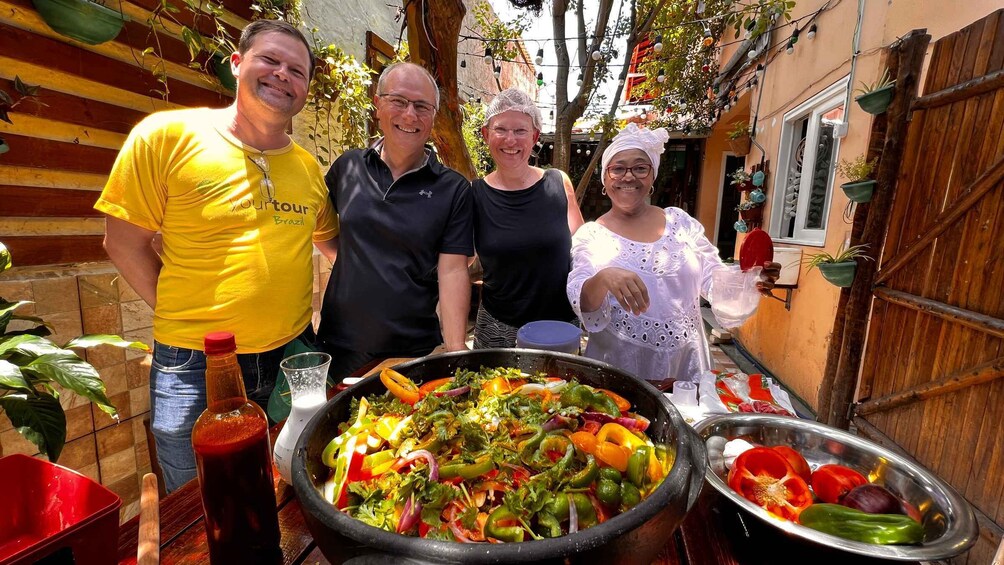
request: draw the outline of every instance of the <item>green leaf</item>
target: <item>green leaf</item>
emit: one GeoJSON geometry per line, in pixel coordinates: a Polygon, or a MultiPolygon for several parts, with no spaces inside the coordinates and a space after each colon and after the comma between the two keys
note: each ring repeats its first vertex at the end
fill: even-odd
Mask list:
{"type": "Polygon", "coordinates": [[[12,352],[34,358],[47,354],[64,351],[49,340],[35,335],[27,334],[10,336],[6,335],[0,343],[0,357],[12,352]]]}
{"type": "Polygon", "coordinates": [[[0,104],[4,104],[8,106],[12,106],[15,102],[11,96],[4,90],[0,90],[0,104]]]}
{"type": "Polygon", "coordinates": [[[15,76],[14,85],[16,91],[25,97],[31,97],[36,95],[39,89],[39,85],[29,85],[25,83],[21,80],[19,76],[15,76]]]}
{"type": "Polygon", "coordinates": [[[73,391],[97,404],[100,409],[113,417],[117,417],[117,411],[105,394],[106,389],[105,385],[94,367],[69,350],[59,353],[54,353],[41,356],[21,368],[22,372],[53,381],[68,389],[73,391]]]}
{"type": "Polygon", "coordinates": [[[10,124],[13,124],[12,120],[9,117],[8,112],[8,108],[5,106],[0,106],[0,120],[1,120],[10,124]]]}
{"type": "Polygon", "coordinates": [[[57,399],[49,395],[30,396],[26,394],[10,394],[0,397],[0,406],[5,412],[18,433],[37,446],[42,454],[46,455],[50,461],[56,462],[64,446],[66,437],[66,421],[64,412],[57,399]]]}
{"type": "Polygon", "coordinates": [[[30,385],[21,373],[20,368],[16,365],[5,360],[0,360],[0,388],[12,390],[20,390],[26,392],[34,392],[30,385]]]}
{"type": "Polygon", "coordinates": [[[148,345],[138,341],[128,341],[116,335],[98,334],[88,334],[72,339],[63,346],[64,349],[75,348],[88,348],[100,345],[109,345],[122,348],[128,348],[141,350],[147,352],[151,351],[148,345]]]}

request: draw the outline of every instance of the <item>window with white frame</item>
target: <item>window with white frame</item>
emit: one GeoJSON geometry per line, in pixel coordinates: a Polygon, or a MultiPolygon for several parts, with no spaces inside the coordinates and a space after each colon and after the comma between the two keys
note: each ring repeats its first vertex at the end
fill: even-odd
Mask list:
{"type": "Polygon", "coordinates": [[[824,243],[834,183],[834,164],[837,157],[838,141],[836,130],[844,122],[845,104],[848,82],[846,76],[785,115],[782,127],[778,166],[775,174],[771,218],[771,234],[775,239],[810,245],[820,245],[824,243]]]}

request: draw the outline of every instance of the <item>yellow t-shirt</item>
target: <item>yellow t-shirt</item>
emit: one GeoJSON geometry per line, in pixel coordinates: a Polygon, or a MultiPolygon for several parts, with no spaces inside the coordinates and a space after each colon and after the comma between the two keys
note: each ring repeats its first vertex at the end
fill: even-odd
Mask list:
{"type": "Polygon", "coordinates": [[[202,350],[204,334],[213,331],[234,332],[239,353],[263,352],[279,346],[298,336],[310,322],[312,297],[312,241],[326,241],[338,235],[338,225],[318,163],[308,152],[292,142],[283,149],[262,152],[242,144],[224,131],[219,110],[189,109],[151,114],[134,128],[119,155],[95,209],[149,230],[163,232],[163,267],[159,275],[154,320],[154,339],[167,345],[202,350]]]}

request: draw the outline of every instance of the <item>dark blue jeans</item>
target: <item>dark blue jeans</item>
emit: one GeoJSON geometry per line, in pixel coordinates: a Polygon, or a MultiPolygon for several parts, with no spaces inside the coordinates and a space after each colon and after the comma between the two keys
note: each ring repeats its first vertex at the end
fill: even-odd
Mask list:
{"type": "MultiPolygon", "coordinates": [[[[205,356],[202,351],[170,346],[155,342],[150,380],[151,402],[151,428],[157,448],[157,458],[162,470],[166,489],[169,493],[196,477],[196,463],[191,441],[192,429],[200,414],[206,409],[205,356]]],[[[268,401],[274,387],[285,345],[266,352],[254,354],[238,354],[238,358],[248,398],[266,409],[268,401]]]]}

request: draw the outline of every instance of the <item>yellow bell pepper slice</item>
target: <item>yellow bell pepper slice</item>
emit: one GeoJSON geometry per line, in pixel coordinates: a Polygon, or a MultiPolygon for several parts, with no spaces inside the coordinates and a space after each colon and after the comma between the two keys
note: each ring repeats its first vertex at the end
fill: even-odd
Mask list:
{"type": "Polygon", "coordinates": [[[633,452],[639,448],[648,444],[624,426],[611,422],[603,425],[597,435],[597,439],[598,443],[610,442],[626,448],[633,452]]]}
{"type": "Polygon", "coordinates": [[[380,374],[380,380],[392,394],[406,404],[413,405],[420,399],[420,392],[418,386],[407,377],[392,369],[388,368],[384,368],[380,374]]]}

